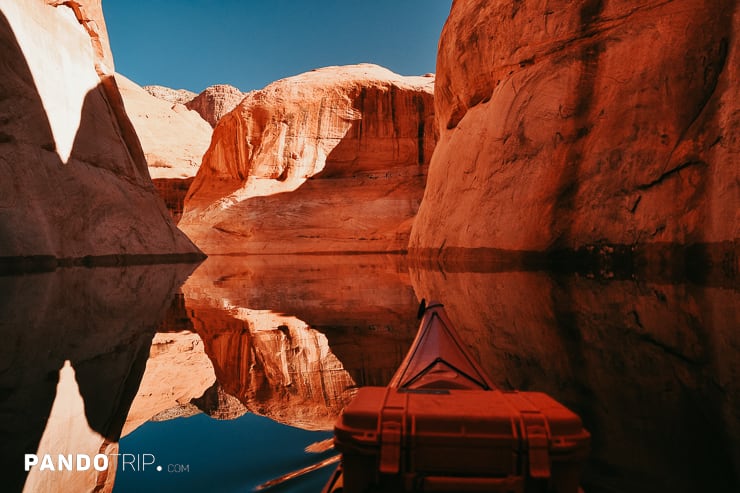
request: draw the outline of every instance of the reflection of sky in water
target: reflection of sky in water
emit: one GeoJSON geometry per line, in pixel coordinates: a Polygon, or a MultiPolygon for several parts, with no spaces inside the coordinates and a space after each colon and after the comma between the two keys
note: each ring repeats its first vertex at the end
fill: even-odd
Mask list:
{"type": "MultiPolygon", "coordinates": [[[[139,492],[173,492],[196,491],[223,492],[251,492],[256,486],[289,472],[311,465],[336,452],[317,454],[304,452],[305,447],[315,442],[331,437],[333,433],[307,431],[277,423],[267,418],[248,413],[234,420],[215,420],[203,414],[161,422],[148,422],[121,440],[119,453],[150,454],[156,455],[156,464],[164,467],[160,473],[151,465],[143,472],[123,471],[119,462],[114,493],[139,492]],[[188,465],[189,472],[166,472],[169,464],[188,465]]],[[[329,466],[265,491],[276,492],[319,492],[334,468],[329,466]]]]}

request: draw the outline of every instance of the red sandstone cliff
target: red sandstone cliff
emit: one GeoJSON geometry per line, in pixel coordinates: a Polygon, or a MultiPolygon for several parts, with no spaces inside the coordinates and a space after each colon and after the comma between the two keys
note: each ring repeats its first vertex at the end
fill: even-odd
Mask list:
{"type": "Polygon", "coordinates": [[[343,67],[329,67],[278,81],[259,91],[249,93],[235,110],[223,117],[215,130],[211,145],[188,195],[180,227],[207,253],[257,253],[335,251],[383,251],[404,249],[423,190],[427,165],[436,140],[433,122],[431,77],[402,77],[373,64],[343,67]]]}
{"type": "Polygon", "coordinates": [[[740,238],[740,140],[740,103],[737,97],[740,71],[738,4],[732,0],[643,2],[597,0],[508,2],[480,0],[455,0],[440,39],[435,92],[435,109],[440,138],[430,165],[427,189],[411,235],[410,248],[436,251],[449,247],[488,247],[517,250],[571,248],[602,242],[623,244],[721,242],[740,238]]]}
{"type": "Polygon", "coordinates": [[[127,112],[141,141],[151,177],[159,195],[163,200],[175,222],[179,221],[183,211],[185,197],[211,140],[212,128],[196,111],[192,111],[177,101],[182,90],[165,93],[166,88],[159,86],[151,86],[146,90],[119,74],[115,76],[125,103],[127,112]],[[152,87],[160,88],[156,92],[152,87]]]}
{"type": "Polygon", "coordinates": [[[99,2],[67,2],[56,7],[38,1],[20,2],[3,1],[0,5],[0,147],[0,169],[4,178],[0,181],[0,257],[40,256],[64,258],[105,255],[140,254],[198,254],[197,248],[174,226],[152,184],[138,137],[125,111],[119,90],[106,62],[110,54],[99,2]]]}

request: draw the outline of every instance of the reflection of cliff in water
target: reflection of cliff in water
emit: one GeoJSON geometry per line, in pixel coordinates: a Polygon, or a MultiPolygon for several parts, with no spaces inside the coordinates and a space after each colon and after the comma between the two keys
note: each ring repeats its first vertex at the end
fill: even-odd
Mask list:
{"type": "MultiPolygon", "coordinates": [[[[85,453],[92,456],[99,452],[115,453],[119,436],[145,367],[153,334],[175,291],[192,269],[192,265],[173,265],[117,268],[70,268],[48,273],[0,278],[0,335],[3,339],[0,352],[0,460],[4,491],[20,491],[26,481],[22,460],[25,453],[85,453]],[[68,382],[74,392],[78,390],[84,404],[84,414],[78,418],[90,432],[85,437],[68,429],[50,430],[49,426],[67,426],[70,421],[59,420],[47,423],[55,399],[60,372],[67,359],[73,371],[67,374],[74,379],[68,382]],[[38,450],[42,435],[51,450],[38,450]]],[[[87,471],[91,474],[69,472],[46,475],[53,485],[43,483],[45,491],[82,491],[102,482],[110,488],[113,475],[95,477],[96,471],[87,471]]]]}
{"type": "Polygon", "coordinates": [[[390,375],[400,361],[413,335],[413,329],[399,335],[395,329],[413,310],[415,303],[405,272],[385,257],[363,256],[233,257],[209,257],[183,286],[184,306],[194,328],[202,338],[213,362],[219,384],[225,392],[239,398],[249,410],[282,422],[309,429],[331,429],[338,414],[352,395],[352,388],[370,379],[383,379],[390,375]]]}
{"type": "Polygon", "coordinates": [[[454,273],[412,268],[412,282],[418,296],[442,300],[462,335],[500,386],[546,391],[579,412],[593,435],[592,454],[584,485],[587,491],[654,492],[738,491],[740,487],[740,338],[740,292],[735,289],[645,281],[597,281],[573,275],[552,276],[539,272],[454,273]]]}

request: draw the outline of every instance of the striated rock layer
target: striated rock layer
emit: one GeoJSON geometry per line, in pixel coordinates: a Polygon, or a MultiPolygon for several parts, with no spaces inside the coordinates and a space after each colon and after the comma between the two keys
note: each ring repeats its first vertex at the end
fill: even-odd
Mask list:
{"type": "Polygon", "coordinates": [[[437,64],[435,103],[440,140],[431,163],[427,188],[410,240],[410,249],[431,252],[450,247],[543,251],[602,243],[622,244],[723,242],[740,238],[740,180],[739,153],[740,103],[737,97],[740,68],[738,37],[740,22],[737,3],[731,0],[646,2],[588,0],[510,2],[475,0],[456,0],[441,36],[437,64]]]}
{"type": "Polygon", "coordinates": [[[189,101],[185,103],[186,107],[197,112],[205,120],[214,128],[219,120],[225,115],[230,112],[241,102],[245,95],[238,89],[232,86],[224,84],[219,84],[207,88],[189,101]]]}
{"type": "Polygon", "coordinates": [[[84,2],[71,2],[55,7],[36,1],[19,2],[2,0],[0,4],[0,113],[0,224],[0,257],[42,256],[48,258],[76,258],[89,256],[186,254],[200,256],[198,250],[174,225],[152,185],[140,143],[126,113],[115,80],[107,71],[101,39],[105,39],[102,19],[93,22],[85,16],[84,2]]]}
{"type": "Polygon", "coordinates": [[[259,91],[249,93],[235,110],[223,117],[215,130],[211,145],[187,197],[180,226],[206,253],[251,253],[403,250],[406,246],[411,224],[423,192],[427,165],[436,141],[432,105],[433,77],[402,77],[375,65],[357,65],[344,67],[329,67],[278,81],[259,91]]]}

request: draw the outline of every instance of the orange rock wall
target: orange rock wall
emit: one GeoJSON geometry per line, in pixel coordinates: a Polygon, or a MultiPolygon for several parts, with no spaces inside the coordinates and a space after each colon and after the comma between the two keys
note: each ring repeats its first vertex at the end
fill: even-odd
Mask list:
{"type": "Polygon", "coordinates": [[[740,125],[740,104],[736,98],[740,69],[737,35],[740,30],[740,15],[734,0],[641,2],[611,0],[549,1],[516,1],[455,0],[440,39],[435,90],[435,109],[440,139],[431,162],[427,188],[410,240],[410,249],[476,248],[483,247],[517,250],[572,248],[602,242],[623,244],[720,242],[740,238],[740,178],[738,129],[740,125]]]}
{"type": "Polygon", "coordinates": [[[180,227],[207,253],[256,253],[342,251],[385,251],[405,248],[412,219],[416,212],[423,190],[427,164],[436,141],[433,123],[432,77],[402,77],[373,64],[343,67],[329,67],[279,81],[260,91],[249,93],[235,110],[223,117],[217,126],[209,149],[188,195],[180,227]]]}

